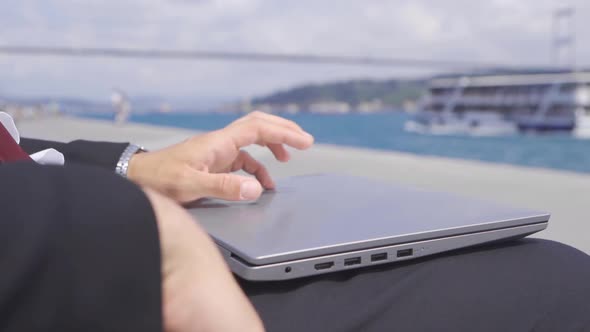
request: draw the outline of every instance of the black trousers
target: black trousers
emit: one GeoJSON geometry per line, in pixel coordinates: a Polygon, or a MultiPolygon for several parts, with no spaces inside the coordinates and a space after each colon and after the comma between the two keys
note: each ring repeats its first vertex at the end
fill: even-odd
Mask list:
{"type": "Polygon", "coordinates": [[[525,239],[516,241],[473,248],[402,263],[312,277],[284,282],[251,282],[240,280],[241,285],[257,309],[269,331],[566,331],[590,331],[590,257],[574,248],[555,242],[536,239],[525,239]]]}
{"type": "MultiPolygon", "coordinates": [[[[162,331],[162,314],[160,251],[155,216],[145,195],[134,185],[109,171],[77,166],[51,167],[17,163],[0,167],[0,331],[162,331]]],[[[576,249],[551,241],[527,239],[463,250],[404,263],[283,282],[255,283],[240,281],[270,331],[590,331],[590,257],[576,249]]]]}

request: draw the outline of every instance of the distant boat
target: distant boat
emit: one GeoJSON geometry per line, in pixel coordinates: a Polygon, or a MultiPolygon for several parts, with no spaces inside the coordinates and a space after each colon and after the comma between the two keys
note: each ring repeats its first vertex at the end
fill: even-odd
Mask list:
{"type": "Polygon", "coordinates": [[[435,134],[500,135],[514,134],[521,132],[566,132],[581,137],[590,137],[590,71],[540,71],[529,72],[438,77],[430,81],[428,91],[421,100],[418,112],[405,124],[405,129],[412,132],[435,134]]]}
{"type": "Polygon", "coordinates": [[[578,137],[579,138],[590,138],[590,117],[587,110],[585,112],[581,110],[578,110],[578,114],[576,116],[576,125],[573,131],[574,136],[578,137]]]}
{"type": "Polygon", "coordinates": [[[452,114],[421,113],[419,117],[416,117],[405,124],[405,130],[423,134],[446,135],[455,135],[492,136],[517,134],[518,128],[514,122],[506,120],[500,114],[472,111],[459,114],[450,113],[452,114]]]}

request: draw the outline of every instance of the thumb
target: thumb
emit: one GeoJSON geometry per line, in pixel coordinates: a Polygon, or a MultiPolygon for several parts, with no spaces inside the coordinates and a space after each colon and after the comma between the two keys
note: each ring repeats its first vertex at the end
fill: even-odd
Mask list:
{"type": "Polygon", "coordinates": [[[210,173],[198,172],[196,183],[201,188],[200,193],[202,197],[209,197],[232,201],[255,200],[261,195],[263,189],[261,185],[256,179],[249,177],[226,173],[216,174],[210,173]]]}

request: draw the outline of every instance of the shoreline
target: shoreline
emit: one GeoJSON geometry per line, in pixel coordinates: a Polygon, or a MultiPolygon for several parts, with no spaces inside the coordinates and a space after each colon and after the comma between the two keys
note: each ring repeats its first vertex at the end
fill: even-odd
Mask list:
{"type": "MultiPolygon", "coordinates": [[[[367,114],[363,115],[353,114],[323,116],[318,114],[299,114],[291,118],[316,135],[317,143],[398,153],[408,153],[422,156],[475,161],[572,172],[586,174],[590,174],[590,154],[586,154],[590,148],[589,141],[561,133],[527,135],[485,136],[479,138],[461,135],[420,135],[408,132],[402,128],[407,120],[404,114],[367,114]],[[357,126],[359,131],[355,137],[343,133],[342,126],[357,126]],[[368,126],[376,126],[369,130],[368,126]],[[372,136],[372,130],[376,136],[372,136]]],[[[169,114],[151,113],[147,114],[137,114],[130,121],[136,124],[162,124],[185,130],[215,130],[238,118],[240,114],[223,114],[217,113],[195,114],[167,113],[169,114]]],[[[106,120],[105,117],[89,115],[88,118],[106,120]]]]}

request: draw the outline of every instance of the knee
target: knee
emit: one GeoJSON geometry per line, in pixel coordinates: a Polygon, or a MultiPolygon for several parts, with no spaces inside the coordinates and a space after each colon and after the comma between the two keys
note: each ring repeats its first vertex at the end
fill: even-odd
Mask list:
{"type": "Polygon", "coordinates": [[[590,256],[583,252],[573,247],[560,242],[549,240],[533,238],[521,240],[522,244],[516,251],[520,251],[518,257],[534,261],[547,265],[558,266],[562,268],[573,269],[577,269],[581,271],[590,271],[590,256]]]}

